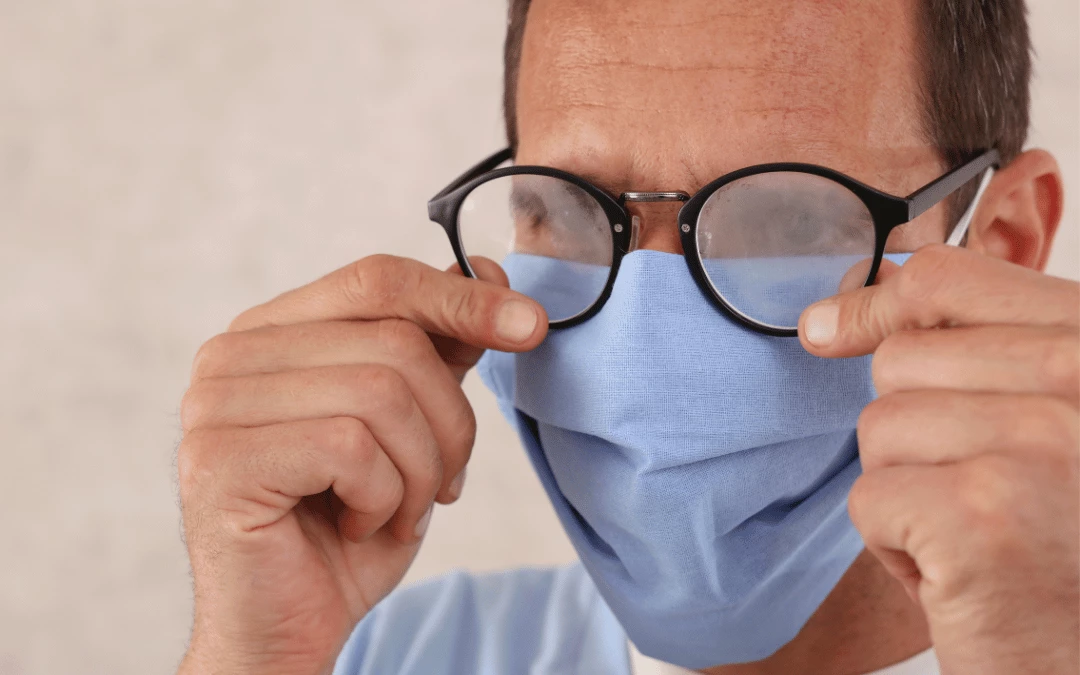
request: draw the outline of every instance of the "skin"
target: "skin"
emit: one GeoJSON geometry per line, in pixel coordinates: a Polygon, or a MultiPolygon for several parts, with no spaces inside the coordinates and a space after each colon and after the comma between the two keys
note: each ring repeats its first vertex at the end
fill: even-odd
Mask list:
{"type": "MultiPolygon", "coordinates": [[[[1078,654],[1078,424],[1080,291],[1075,283],[1041,275],[1060,216],[1063,187],[1053,158],[1041,151],[1028,151],[995,175],[972,224],[967,250],[935,246],[945,235],[941,209],[930,211],[889,242],[897,250],[919,250],[900,270],[886,265],[877,284],[818,304],[802,315],[799,339],[810,352],[826,358],[873,353],[873,377],[880,395],[861,415],[858,430],[864,472],[849,498],[850,513],[868,548],[795,640],[765,661],[706,669],[711,674],[862,673],[902,660],[933,643],[945,673],[1076,673],[1078,654]]],[[[419,547],[433,501],[449,504],[459,496],[476,424],[459,382],[485,348],[526,351],[544,339],[547,321],[540,306],[510,290],[499,268],[480,263],[481,282],[403,259],[374,255],[247,311],[199,350],[181,412],[185,434],[179,453],[181,499],[195,585],[195,628],[180,673],[328,673],[351,627],[399,582],[419,547]]],[[[920,132],[915,101],[911,3],[580,2],[535,0],[526,31],[519,89],[520,162],[551,165],[581,174],[609,190],[694,190],[718,175],[742,166],[769,161],[805,161],[831,166],[881,189],[904,195],[946,170],[920,132]]],[[[673,205],[638,204],[643,247],[679,252],[673,205]]]]}
{"type": "Polygon", "coordinates": [[[536,303],[505,288],[505,277],[493,262],[481,267],[496,283],[474,281],[403,258],[373,255],[239,315],[226,332],[203,344],[195,359],[191,385],[180,406],[184,436],[178,454],[181,506],[193,574],[196,605],[192,637],[179,673],[328,673],[351,627],[398,584],[418,551],[434,502],[451,503],[459,497],[475,433],[475,419],[459,383],[486,347],[515,352],[535,347],[546,333],[546,317],[536,303]]]}

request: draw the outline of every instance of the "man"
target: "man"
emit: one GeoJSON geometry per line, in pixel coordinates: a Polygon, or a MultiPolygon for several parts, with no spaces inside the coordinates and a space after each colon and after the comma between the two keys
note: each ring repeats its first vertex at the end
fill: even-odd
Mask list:
{"type": "Polygon", "coordinates": [[[375,255],[247,311],[198,352],[182,412],[185,436],[178,456],[184,521],[195,581],[195,626],[181,673],[312,673],[337,672],[627,672],[626,638],[648,655],[707,673],[870,673],[910,659],[931,647],[943,673],[1077,673],[1078,663],[1078,440],[1080,381],[1077,284],[1041,275],[1061,213],[1063,186],[1054,160],[1042,150],[1021,151],[1027,125],[1029,43],[1021,1],[770,2],[513,0],[507,42],[507,127],[515,164],[551,167],[588,178],[633,216],[634,241],[604,306],[575,328],[548,328],[552,306],[506,288],[507,276],[487,260],[460,261],[485,282],[403,260],[375,255]],[[682,263],[691,225],[679,225],[677,207],[640,191],[697,191],[718,175],[774,161],[826,166],[892,195],[906,195],[993,148],[1001,166],[979,193],[968,187],[891,232],[876,283],[809,306],[798,321],[798,341],[740,327],[746,313],[706,301],[682,263]],[[486,377],[512,416],[589,572],[521,573],[490,582],[459,577],[387,599],[417,552],[433,508],[460,496],[476,422],[458,384],[488,349],[486,377]],[[594,360],[567,367],[581,335],[604,335],[606,353],[626,351],[633,379],[594,360]],[[877,399],[846,411],[869,387],[856,386],[861,361],[837,359],[870,354],[877,399]],[[679,359],[653,356],[685,338],[679,348],[707,359],[670,384],[679,359]],[[661,382],[667,397],[644,392],[626,412],[617,406],[641,382],[661,382]],[[703,400],[673,427],[650,411],[703,400]],[[975,210],[959,246],[942,246],[971,202],[975,210]],[[696,442],[713,432],[742,440],[737,452],[696,442]],[[591,414],[557,424],[559,396],[591,414]],[[826,448],[821,439],[849,439],[856,415],[861,476],[847,441],[826,448]],[[727,393],[705,397],[717,372],[732,372],[727,393]],[[648,350],[623,342],[612,321],[635,334],[648,350]],[[633,445],[660,425],[668,442],[633,445]],[[717,525],[756,499],[744,521],[717,525]],[[543,388],[548,377],[576,383],[557,392],[543,388]],[[737,389],[746,380],[762,383],[765,396],[737,389]],[[826,434],[798,431],[834,419],[826,434]],[[776,424],[786,429],[784,444],[766,433],[776,424]],[[671,474],[687,480],[649,491],[671,474]],[[683,320],[710,326],[698,336],[683,320]]]}

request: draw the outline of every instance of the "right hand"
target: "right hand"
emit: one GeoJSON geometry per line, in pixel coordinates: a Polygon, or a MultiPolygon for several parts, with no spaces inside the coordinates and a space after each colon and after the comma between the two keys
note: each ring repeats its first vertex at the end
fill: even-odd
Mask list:
{"type": "Polygon", "coordinates": [[[459,383],[486,348],[522,352],[538,345],[546,333],[547,318],[539,304],[507,288],[506,276],[491,260],[472,260],[485,282],[464,278],[458,271],[442,272],[408,259],[374,255],[241,314],[225,333],[208,341],[196,355],[191,385],[181,407],[184,436],[178,455],[181,506],[194,580],[195,616],[191,642],[180,673],[327,673],[354,624],[399,583],[416,554],[435,501],[448,504],[458,497],[475,434],[475,417],[459,383]]]}

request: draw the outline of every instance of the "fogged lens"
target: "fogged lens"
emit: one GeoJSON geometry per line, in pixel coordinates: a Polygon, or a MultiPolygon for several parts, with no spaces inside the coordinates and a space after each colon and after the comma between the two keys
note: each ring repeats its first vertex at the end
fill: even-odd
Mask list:
{"type": "Polygon", "coordinates": [[[483,256],[499,262],[507,274],[511,288],[537,300],[546,310],[551,321],[567,319],[584,312],[598,300],[609,278],[613,252],[611,225],[600,203],[580,187],[558,178],[531,174],[514,174],[493,179],[476,187],[463,202],[458,218],[459,237],[466,256],[483,256]]]}
{"type": "Polygon", "coordinates": [[[735,310],[750,319],[774,328],[795,329],[800,313],[812,303],[866,282],[875,247],[875,230],[871,214],[863,202],[843,185],[824,177],[798,172],[768,172],[735,180],[713,193],[702,207],[697,224],[697,242],[704,269],[711,285],[735,310]]]}

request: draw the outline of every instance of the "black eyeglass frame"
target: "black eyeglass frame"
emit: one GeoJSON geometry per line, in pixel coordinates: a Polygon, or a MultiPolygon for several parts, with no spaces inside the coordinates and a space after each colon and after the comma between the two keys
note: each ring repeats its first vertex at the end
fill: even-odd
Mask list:
{"type": "MultiPolygon", "coordinates": [[[[767,335],[782,337],[797,337],[797,330],[777,327],[757,321],[735,308],[714,288],[705,271],[697,242],[697,230],[700,211],[713,193],[735,180],[759,174],[777,172],[797,172],[819,176],[840,184],[858,197],[871,214],[875,230],[875,248],[873,261],[863,286],[869,285],[876,276],[885,252],[886,241],[893,229],[914,219],[987,170],[1000,166],[1000,156],[995,148],[983,152],[905,197],[901,197],[880,191],[837,171],[814,164],[781,162],[755,165],[730,172],[708,183],[692,196],[681,193],[653,193],[666,200],[675,199],[685,202],[677,214],[684,257],[691,274],[700,289],[718,309],[745,327],[767,335]]],[[[506,148],[478,163],[449,184],[428,202],[429,219],[443,227],[449,239],[459,266],[468,277],[478,278],[469,263],[460,238],[458,216],[464,201],[475,188],[494,179],[512,175],[527,174],[558,178],[579,187],[598,202],[608,218],[613,244],[610,272],[602,292],[588,308],[571,317],[549,322],[550,329],[570,327],[586,321],[600,311],[610,296],[622,257],[630,252],[632,240],[632,216],[625,207],[628,193],[616,197],[575,174],[549,167],[524,165],[495,168],[512,158],[512,149],[506,148]]]]}

